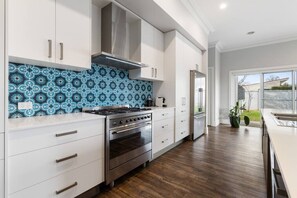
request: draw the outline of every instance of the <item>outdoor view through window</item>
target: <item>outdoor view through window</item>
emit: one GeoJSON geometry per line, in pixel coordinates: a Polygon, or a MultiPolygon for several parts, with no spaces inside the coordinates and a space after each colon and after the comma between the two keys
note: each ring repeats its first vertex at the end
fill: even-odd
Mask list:
{"type": "Polygon", "coordinates": [[[287,71],[283,72],[266,73],[250,74],[237,76],[237,100],[246,108],[242,112],[241,117],[246,115],[250,118],[251,122],[255,124],[259,123],[260,119],[260,109],[263,108],[286,109],[293,109],[293,89],[292,85],[293,81],[293,71],[287,71]]]}

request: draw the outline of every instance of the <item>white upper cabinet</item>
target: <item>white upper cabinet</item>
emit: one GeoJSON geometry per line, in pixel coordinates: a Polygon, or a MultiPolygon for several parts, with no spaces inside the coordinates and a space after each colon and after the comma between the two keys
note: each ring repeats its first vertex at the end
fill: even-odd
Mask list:
{"type": "Polygon", "coordinates": [[[9,53],[12,61],[17,61],[22,58],[39,61],[48,62],[55,62],[55,56],[53,53],[54,49],[55,35],[55,1],[51,0],[8,0],[9,6],[9,33],[9,53]]]}
{"type": "Polygon", "coordinates": [[[78,0],[56,0],[56,62],[60,64],[75,66],[85,68],[90,68],[91,64],[91,14],[91,0],[85,0],[84,1],[78,0]]]}
{"type": "Polygon", "coordinates": [[[140,34],[136,36],[140,41],[133,40],[138,43],[139,46],[132,48],[137,50],[132,59],[139,61],[147,66],[139,69],[129,71],[130,78],[135,79],[139,79],[157,81],[163,81],[164,53],[164,34],[160,31],[148,23],[143,20],[139,20],[130,26],[137,26],[141,30],[140,34]]]}
{"type": "Polygon", "coordinates": [[[89,69],[91,65],[91,0],[86,0],[82,1],[76,0],[25,0],[8,0],[8,7],[9,33],[8,31],[9,40],[8,47],[9,51],[10,61],[15,62],[32,64],[77,70],[89,69]]]}
{"type": "MultiPolygon", "coordinates": [[[[4,102],[5,98],[4,96],[5,90],[5,83],[6,85],[5,78],[5,69],[4,69],[6,64],[5,61],[6,61],[5,54],[6,56],[5,47],[5,27],[4,4],[4,0],[0,0],[0,44],[0,62],[1,60],[0,67],[0,133],[4,132],[4,124],[5,118],[4,114],[5,106],[4,102]]],[[[0,147],[5,146],[0,143],[0,147]]],[[[1,147],[0,149],[1,151],[1,147]]],[[[1,152],[0,154],[1,156],[1,152]]],[[[1,194],[0,196],[1,198],[1,194]]]]}

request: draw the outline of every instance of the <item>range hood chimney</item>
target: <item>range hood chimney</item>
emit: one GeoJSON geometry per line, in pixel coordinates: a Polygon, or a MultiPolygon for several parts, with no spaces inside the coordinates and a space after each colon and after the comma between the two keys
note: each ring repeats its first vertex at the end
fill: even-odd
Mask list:
{"type": "Polygon", "coordinates": [[[136,61],[130,60],[129,53],[129,38],[127,34],[127,15],[126,11],[113,3],[111,3],[106,6],[102,8],[101,21],[101,52],[97,54],[92,55],[92,62],[114,67],[127,70],[138,69],[142,67],[141,63],[136,61]]]}

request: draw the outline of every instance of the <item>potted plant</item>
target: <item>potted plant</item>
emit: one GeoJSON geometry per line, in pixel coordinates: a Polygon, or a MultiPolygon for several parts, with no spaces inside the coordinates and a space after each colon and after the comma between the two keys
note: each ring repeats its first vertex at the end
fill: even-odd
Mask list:
{"type": "MultiPolygon", "coordinates": [[[[239,101],[237,101],[235,106],[234,107],[230,109],[229,113],[229,117],[230,123],[233,128],[239,128],[240,126],[240,114],[241,110],[245,110],[245,105],[244,103],[241,107],[239,104],[239,101]]],[[[248,116],[244,116],[244,121],[247,127],[249,125],[250,121],[250,120],[248,116]]]]}

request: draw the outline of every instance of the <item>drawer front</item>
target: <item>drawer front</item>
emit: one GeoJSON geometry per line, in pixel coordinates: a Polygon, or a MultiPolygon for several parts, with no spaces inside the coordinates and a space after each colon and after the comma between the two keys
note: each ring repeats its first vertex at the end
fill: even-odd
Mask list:
{"type": "Polygon", "coordinates": [[[9,178],[9,189],[8,191],[10,194],[41,182],[78,167],[99,159],[103,159],[104,153],[104,144],[103,135],[96,136],[65,144],[52,147],[31,152],[14,156],[8,158],[9,168],[8,176],[9,178]]]}
{"type": "Polygon", "coordinates": [[[179,141],[190,134],[189,130],[190,128],[189,118],[188,117],[180,116],[176,118],[176,122],[175,137],[175,142],[178,142],[179,141]]]}
{"type": "Polygon", "coordinates": [[[0,160],[0,198],[4,198],[4,160],[0,160]]]}
{"type": "Polygon", "coordinates": [[[0,133],[0,160],[3,159],[4,159],[4,133],[0,133]]]}
{"type": "Polygon", "coordinates": [[[174,108],[170,108],[168,109],[161,109],[153,111],[153,120],[156,121],[166,119],[173,117],[174,117],[174,108]]]}
{"type": "Polygon", "coordinates": [[[185,106],[181,106],[183,107],[177,107],[176,110],[176,116],[189,116],[190,115],[189,112],[188,108],[185,106]]]}
{"type": "Polygon", "coordinates": [[[53,126],[45,128],[38,128],[15,132],[8,132],[8,139],[9,143],[8,148],[8,156],[11,156],[36,150],[57,145],[89,137],[101,134],[103,134],[104,130],[104,120],[95,120],[75,123],[62,125],[53,126]]]}
{"type": "Polygon", "coordinates": [[[165,132],[167,133],[163,133],[157,136],[154,136],[153,143],[153,154],[161,150],[174,143],[174,133],[172,132],[165,132]]]}
{"type": "Polygon", "coordinates": [[[169,132],[174,133],[174,118],[168,118],[170,119],[166,119],[154,122],[154,136],[157,136],[164,133],[169,132]]]}
{"type": "Polygon", "coordinates": [[[180,129],[176,129],[175,138],[175,142],[177,142],[186,137],[190,134],[189,129],[187,128],[178,128],[180,129]]]}
{"type": "Polygon", "coordinates": [[[72,198],[86,191],[104,181],[104,161],[105,160],[101,159],[81,167],[60,175],[51,179],[31,187],[15,193],[8,196],[10,198],[72,198]],[[56,192],[71,186],[74,186],[57,195],[56,192]]]}

